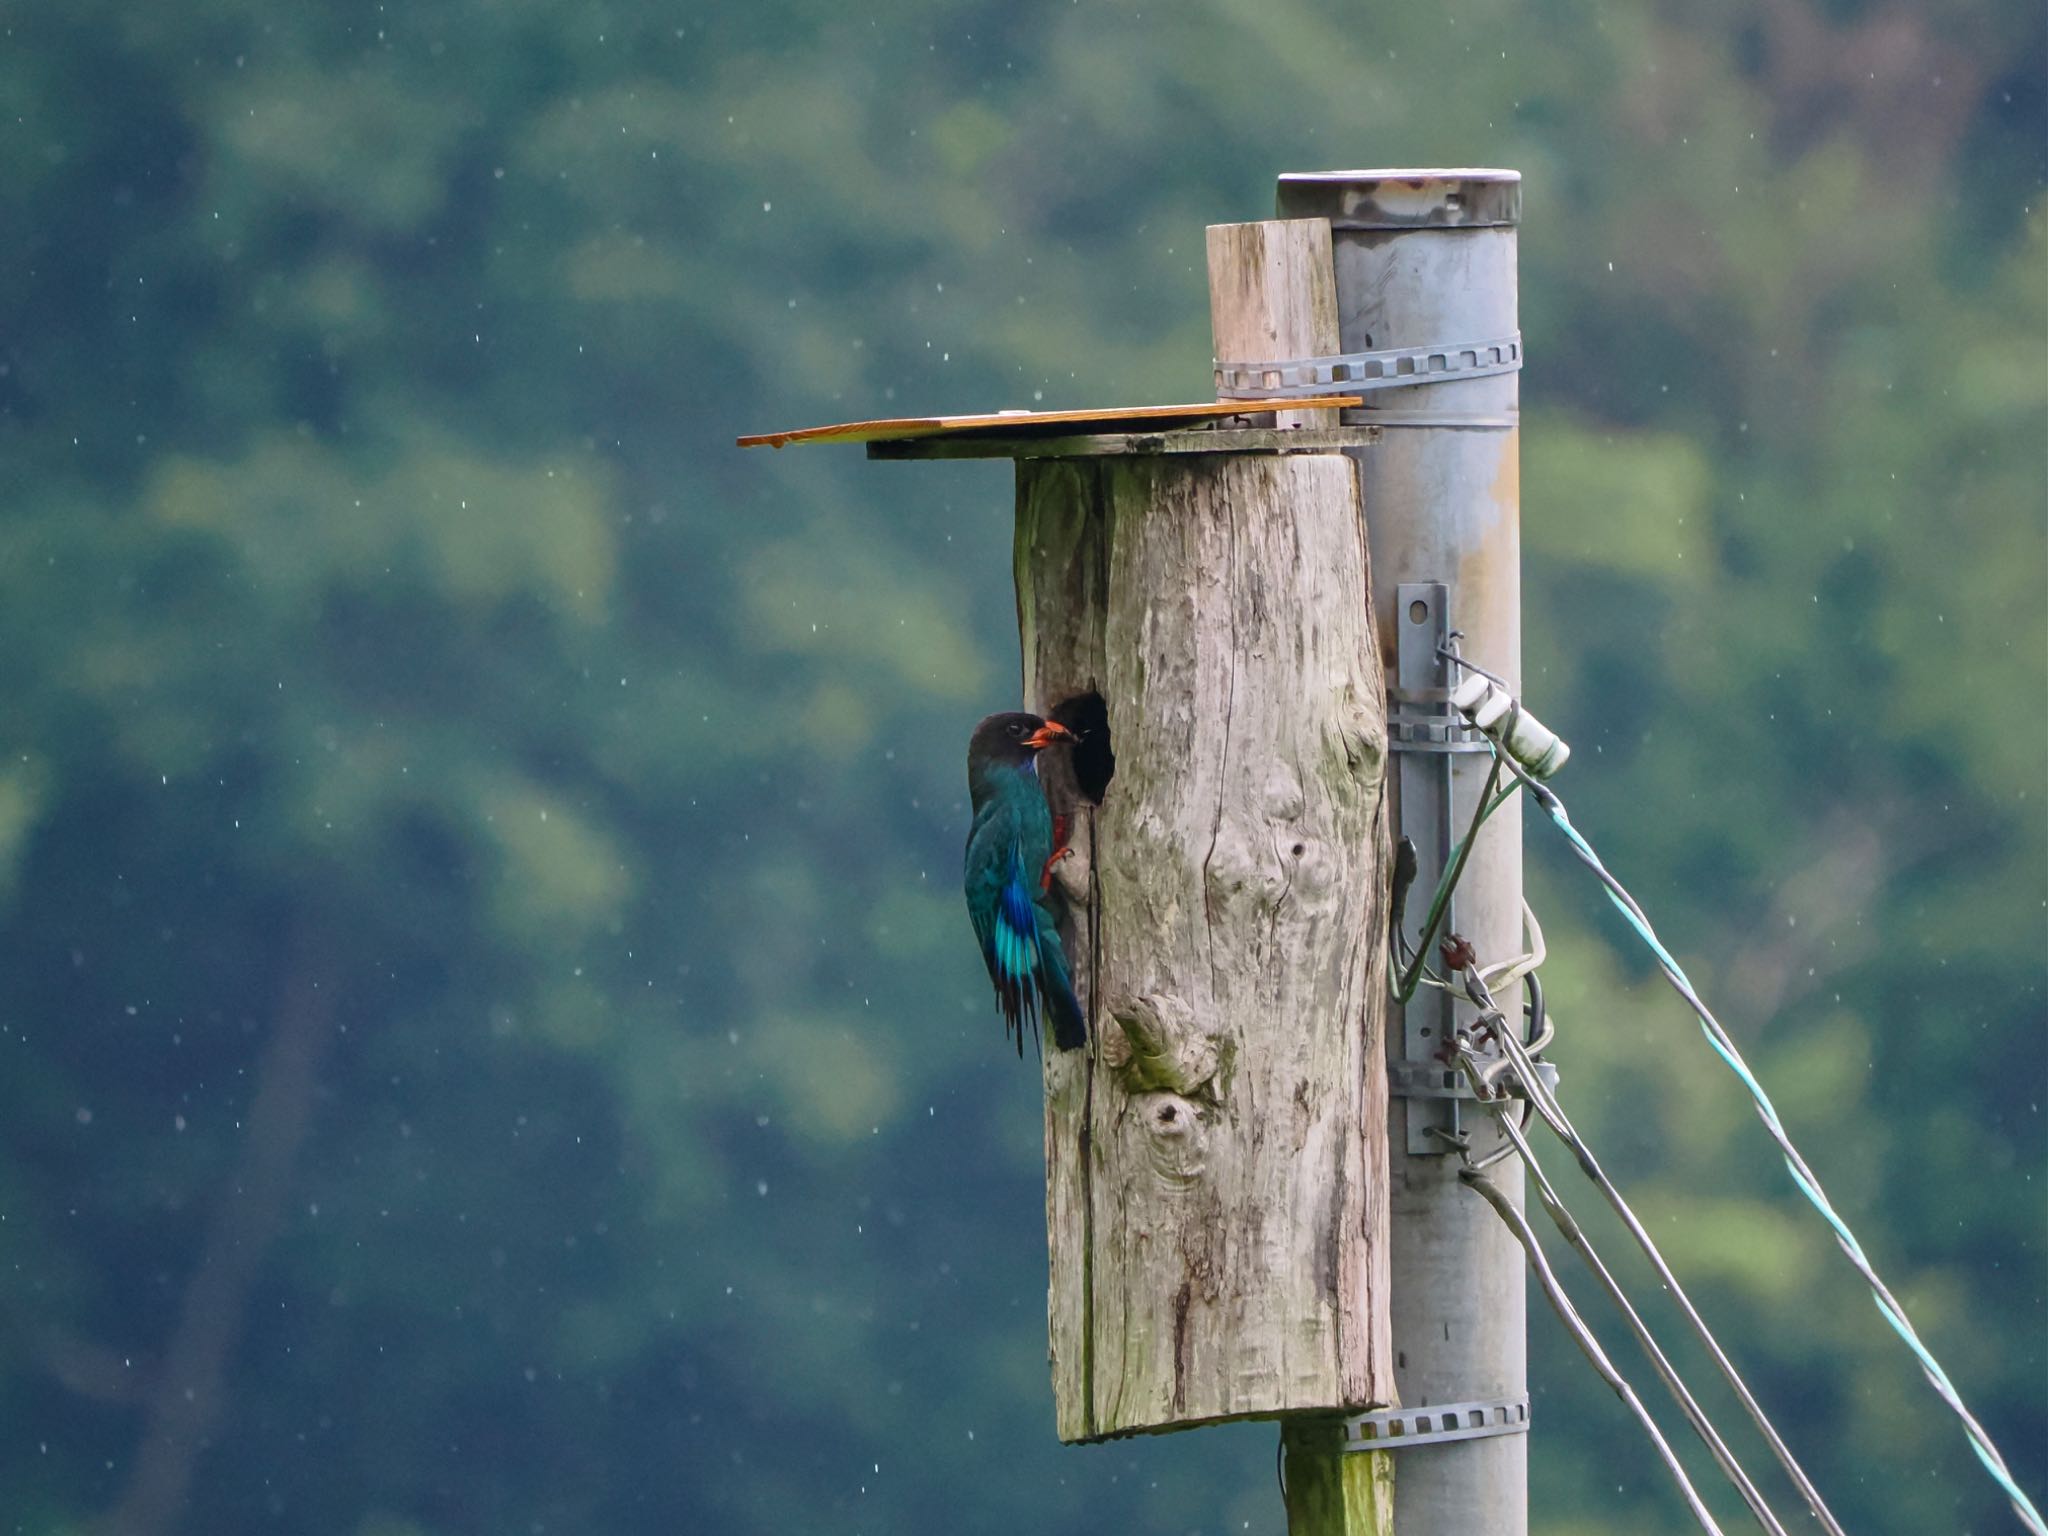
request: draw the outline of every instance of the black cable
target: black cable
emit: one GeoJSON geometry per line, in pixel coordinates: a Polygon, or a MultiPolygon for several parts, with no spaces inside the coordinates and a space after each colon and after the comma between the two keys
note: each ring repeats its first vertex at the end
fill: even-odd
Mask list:
{"type": "Polygon", "coordinates": [[[1552,1036],[1548,1021],[1543,989],[1535,971],[1531,970],[1524,979],[1528,995],[1526,1005],[1527,1030],[1522,1043],[1532,1056],[1539,1054],[1550,1043],[1552,1036]]]}
{"type": "Polygon", "coordinates": [[[1398,972],[1406,970],[1413,953],[1407,944],[1404,929],[1407,898],[1418,871],[1417,848],[1412,838],[1403,835],[1396,843],[1389,909],[1389,936],[1398,972]]]}

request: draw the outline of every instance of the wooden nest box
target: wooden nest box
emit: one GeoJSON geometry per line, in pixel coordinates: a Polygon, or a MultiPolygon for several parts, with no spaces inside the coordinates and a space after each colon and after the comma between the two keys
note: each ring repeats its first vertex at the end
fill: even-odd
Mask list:
{"type": "MultiPolygon", "coordinates": [[[[1086,753],[1043,764],[1055,815],[1070,813],[1076,857],[1054,867],[1076,914],[1071,953],[1096,1035],[1091,1051],[1045,1055],[1051,1357],[1060,1437],[1075,1440],[1306,1410],[1359,1410],[1392,1400],[1385,1299],[1386,1103],[1383,1058],[1385,709],[1355,465],[1334,444],[1320,451],[1127,454],[1019,459],[1015,556],[1026,706],[1076,725],[1106,724],[1115,772],[1103,788],[1086,753]]],[[[1327,224],[1305,221],[1211,229],[1212,309],[1220,361],[1312,357],[1338,350],[1327,224]]]]}
{"type": "MultiPolygon", "coordinates": [[[[1356,462],[1343,451],[1375,440],[1376,428],[1339,425],[1340,396],[1273,404],[1225,401],[1189,408],[858,424],[749,441],[866,440],[873,457],[1011,457],[1017,462],[1015,564],[1026,707],[1077,729],[1081,746],[1041,757],[1041,781],[1074,851],[1052,869],[1067,899],[1066,942],[1092,1037],[1085,1050],[1044,1052],[1051,1356],[1060,1437],[1077,1442],[1252,1417],[1358,1411],[1394,1400],[1387,1302],[1388,1109],[1384,1046],[1386,708],[1356,462]]],[[[1308,218],[1209,229],[1212,322],[1218,365],[1327,356],[1340,350],[1330,223],[1308,218]]]]}

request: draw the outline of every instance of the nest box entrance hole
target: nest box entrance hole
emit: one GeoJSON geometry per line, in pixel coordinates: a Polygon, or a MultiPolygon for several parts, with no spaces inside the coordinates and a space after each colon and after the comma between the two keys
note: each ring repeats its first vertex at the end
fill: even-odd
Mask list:
{"type": "Polygon", "coordinates": [[[1065,699],[1053,707],[1050,717],[1074,733],[1078,739],[1070,753],[1076,789],[1083,800],[1096,807],[1102,803],[1115,769],[1115,761],[1107,705],[1098,691],[1088,691],[1065,699]]]}

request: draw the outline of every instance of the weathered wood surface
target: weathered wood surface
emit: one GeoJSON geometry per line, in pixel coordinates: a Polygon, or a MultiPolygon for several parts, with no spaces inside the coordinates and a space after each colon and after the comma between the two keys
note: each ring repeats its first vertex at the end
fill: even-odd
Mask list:
{"type": "MultiPolygon", "coordinates": [[[[1092,1399],[1096,1333],[1091,1303],[1095,1194],[1094,1099],[1104,1020],[1098,1007],[1100,904],[1093,853],[1101,811],[1079,795],[1067,750],[1040,754],[1040,779],[1054,812],[1068,817],[1068,843],[1074,854],[1053,867],[1072,914],[1065,937],[1076,994],[1090,1022],[1090,1045],[1083,1051],[1045,1053],[1047,1215],[1050,1262],[1048,1329],[1059,1433],[1064,1440],[1085,1439],[1095,1432],[1092,1399]]],[[[1104,460],[1050,460],[1019,463],[1014,558],[1027,705],[1049,715],[1070,698],[1106,691],[1105,616],[1110,533],[1103,505],[1104,460]]]]}
{"type": "MultiPolygon", "coordinates": [[[[1102,806],[1075,819],[1076,857],[1056,867],[1063,887],[1082,900],[1071,950],[1095,1037],[1089,1051],[1046,1055],[1050,1333],[1059,1433],[1068,1441],[1294,1410],[1360,1408],[1389,1401],[1392,1378],[1385,1323],[1386,1103],[1379,1000],[1384,990],[1382,808],[1385,742],[1381,672],[1372,638],[1363,529],[1352,462],[1335,454],[1020,462],[1016,562],[1028,704],[1045,712],[1088,690],[1107,701],[1117,768],[1102,806]]],[[[1057,811],[1072,805],[1073,781],[1049,753],[1045,779],[1057,811]]]]}
{"type": "Polygon", "coordinates": [[[1391,1451],[1346,1451],[1341,1419],[1325,1416],[1300,1416],[1286,1420],[1282,1435],[1284,1483],[1289,1536],[1392,1536],[1396,1459],[1391,1451]]]}
{"type": "MultiPolygon", "coordinates": [[[[1321,218],[1209,226],[1206,233],[1214,358],[1218,364],[1290,361],[1333,355],[1340,350],[1332,236],[1329,223],[1321,218]]],[[[1297,408],[1275,412],[1276,427],[1335,427],[1336,410],[1297,408]]]]}
{"type": "MultiPolygon", "coordinates": [[[[1341,323],[1336,294],[1333,231],[1323,219],[1212,226],[1206,237],[1214,356],[1219,364],[1319,357],[1341,351],[1341,323]]],[[[1283,1454],[1300,1479],[1288,1482],[1287,1511],[1290,1536],[1391,1536],[1393,1461],[1385,1452],[1347,1453],[1330,1417],[1294,1413],[1283,1419],[1283,1454]]],[[[1373,1052],[1384,1047],[1385,991],[1379,980],[1383,960],[1375,938],[1373,981],[1367,997],[1365,1032],[1372,1044],[1365,1059],[1361,1139],[1365,1321],[1373,1357],[1386,1365],[1372,1405],[1390,1401],[1394,1390],[1388,1277],[1388,1142],[1370,1130],[1387,1099],[1373,1052]]],[[[1342,433],[1339,414],[1303,405],[1275,415],[1275,427],[1318,436],[1342,433]]],[[[1386,887],[1384,862],[1374,871],[1374,894],[1386,887]]],[[[1376,820],[1372,848],[1384,845],[1376,820]]],[[[1381,920],[1375,903],[1372,933],[1381,920]]]]}

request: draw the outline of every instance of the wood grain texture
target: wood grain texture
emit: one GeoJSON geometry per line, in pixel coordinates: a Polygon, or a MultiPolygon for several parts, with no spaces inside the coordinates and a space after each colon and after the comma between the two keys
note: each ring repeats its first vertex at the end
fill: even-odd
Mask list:
{"type": "Polygon", "coordinates": [[[1396,1457],[1391,1451],[1346,1451],[1341,1419],[1303,1415],[1286,1420],[1282,1434],[1288,1536],[1392,1536],[1396,1457]]]}
{"type": "Polygon", "coordinates": [[[1385,729],[1354,467],[1341,454],[1020,462],[1016,556],[1027,704],[1044,713],[1079,692],[1099,691],[1107,704],[1118,769],[1100,808],[1076,807],[1073,781],[1048,753],[1045,784],[1057,810],[1076,809],[1076,857],[1058,867],[1075,907],[1069,946],[1094,1038],[1087,1052],[1046,1053],[1050,1342],[1060,1436],[1069,1441],[1301,1410],[1358,1409],[1390,1401],[1392,1377],[1385,1320],[1386,1106],[1382,1049],[1385,729]]]}
{"type": "MultiPolygon", "coordinates": [[[[1075,855],[1054,866],[1071,915],[1064,933],[1076,995],[1091,1023],[1087,1050],[1044,1053],[1048,1245],[1056,1276],[1065,1264],[1071,1283],[1049,1287],[1048,1316],[1049,1353],[1056,1382],[1071,1381],[1084,1401],[1093,1375],[1093,1338],[1088,1309],[1094,1216],[1091,1129],[1095,1060],[1101,1027],[1094,1004],[1099,979],[1096,956],[1099,909],[1092,860],[1098,811],[1079,796],[1068,753],[1042,753],[1039,773],[1053,811],[1069,817],[1069,839],[1075,855]]],[[[1103,652],[1108,550],[1100,460],[1056,460],[1019,466],[1015,558],[1020,630],[1023,636],[1024,698],[1043,714],[1078,694],[1100,691],[1107,668],[1103,652]]],[[[1064,1439],[1068,1421],[1064,1407],[1059,1414],[1064,1439]]]]}
{"type": "MultiPolygon", "coordinates": [[[[1208,226],[1207,249],[1214,359],[1220,364],[1286,361],[1331,356],[1341,351],[1331,228],[1322,218],[1208,226]]],[[[1334,427],[1338,421],[1335,409],[1295,409],[1276,412],[1276,427],[1334,427]]]]}

